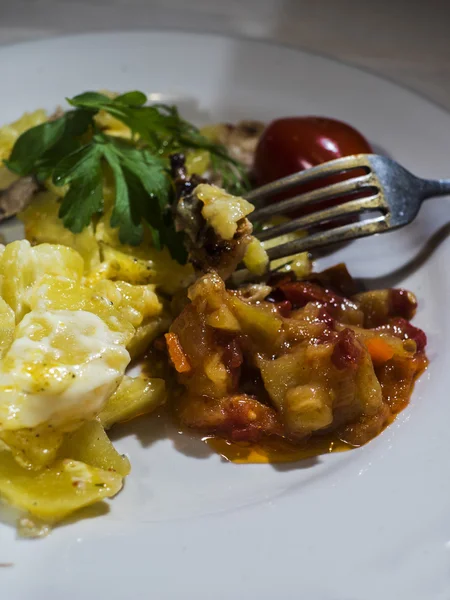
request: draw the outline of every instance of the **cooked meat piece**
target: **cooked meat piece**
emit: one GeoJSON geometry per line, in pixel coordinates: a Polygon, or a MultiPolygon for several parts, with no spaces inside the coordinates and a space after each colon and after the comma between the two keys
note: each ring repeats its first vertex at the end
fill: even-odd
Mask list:
{"type": "Polygon", "coordinates": [[[255,442],[266,436],[283,436],[283,428],[275,410],[268,406],[261,404],[257,399],[244,394],[231,396],[226,396],[219,399],[209,398],[205,396],[184,398],[180,403],[177,409],[177,413],[181,423],[185,426],[207,434],[214,434],[235,441],[255,442]]]}
{"type": "Polygon", "coordinates": [[[0,222],[13,216],[25,209],[31,202],[34,196],[40,190],[40,184],[34,176],[27,176],[19,179],[3,190],[0,190],[0,222]]]}
{"type": "Polygon", "coordinates": [[[245,120],[234,125],[230,124],[222,124],[215,127],[216,141],[226,147],[231,156],[242,163],[249,168],[252,166],[256,147],[261,136],[265,128],[265,124],[259,121],[245,120]]]}

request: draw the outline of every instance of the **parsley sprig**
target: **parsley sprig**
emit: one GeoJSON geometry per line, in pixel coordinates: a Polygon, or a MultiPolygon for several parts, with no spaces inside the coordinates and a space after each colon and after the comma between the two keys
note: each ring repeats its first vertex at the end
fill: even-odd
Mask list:
{"type": "Polygon", "coordinates": [[[142,92],[132,91],[112,98],[98,92],[86,92],[67,100],[72,108],[60,117],[27,130],[16,141],[9,159],[5,163],[10,170],[22,176],[33,174],[42,181],[50,178],[56,186],[68,186],[68,190],[61,203],[59,215],[66,227],[75,233],[81,232],[91,221],[93,217],[103,211],[103,183],[108,171],[115,184],[115,201],[111,218],[111,227],[119,227],[119,236],[122,243],[138,246],[143,236],[143,222],[151,229],[154,246],[160,249],[167,246],[173,258],[183,263],[187,260],[182,235],[175,231],[171,207],[174,201],[173,187],[169,174],[169,154],[194,149],[206,150],[210,153],[212,169],[222,175],[224,187],[233,193],[243,193],[248,185],[242,165],[230,157],[224,147],[205,138],[195,126],[181,118],[176,107],[162,104],[146,105],[147,98],[142,92]],[[106,134],[99,129],[94,118],[101,109],[130,127],[133,140],[123,140],[106,134]]]}

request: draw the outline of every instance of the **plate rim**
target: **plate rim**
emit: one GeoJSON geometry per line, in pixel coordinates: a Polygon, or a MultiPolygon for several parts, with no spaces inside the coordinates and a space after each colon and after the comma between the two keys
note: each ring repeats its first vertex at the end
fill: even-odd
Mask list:
{"type": "MultiPolygon", "coordinates": [[[[450,111],[425,97],[415,91],[403,86],[384,77],[360,67],[349,64],[343,61],[333,59],[328,56],[302,49],[296,46],[286,45],[275,42],[239,36],[219,35],[212,33],[201,32],[200,35],[227,41],[248,42],[255,44],[261,44],[265,46],[274,46],[280,48],[285,48],[304,55],[315,56],[324,59],[329,63],[333,63],[339,66],[343,66],[357,73],[361,72],[370,75],[372,78],[386,82],[395,87],[406,91],[413,96],[420,98],[428,104],[438,109],[448,119],[450,111]]],[[[79,38],[118,35],[129,35],[151,33],[162,33],[185,34],[191,36],[198,35],[197,32],[183,29],[166,29],[160,28],[157,30],[147,30],[149,29],[127,31],[123,30],[107,32],[101,31],[100,33],[92,32],[71,35],[53,36],[48,38],[33,40],[6,45],[0,48],[0,58],[2,50],[32,44],[48,43],[53,40],[63,40],[79,38]]],[[[106,534],[107,526],[99,529],[99,535],[106,534]]],[[[138,593],[142,589],[138,585],[135,589],[133,588],[128,591],[138,593]]],[[[384,438],[383,442],[387,444],[388,440],[384,438]]],[[[73,537],[76,537],[77,533],[74,530],[73,537]]],[[[342,593],[340,585],[338,593],[342,593]]],[[[63,544],[66,538],[61,538],[63,544]]],[[[314,593],[314,598],[320,597],[314,593]]]]}
{"type": "Polygon", "coordinates": [[[288,42],[279,41],[275,38],[268,38],[234,33],[207,31],[194,28],[190,29],[179,28],[171,26],[162,26],[157,28],[111,29],[112,30],[95,29],[84,32],[72,32],[68,34],[60,33],[51,34],[41,37],[4,44],[0,44],[0,54],[5,50],[32,45],[38,45],[65,40],[98,36],[105,37],[119,35],[128,36],[132,35],[155,34],[163,33],[170,34],[180,34],[193,35],[201,37],[208,37],[230,41],[247,42],[286,49],[326,60],[353,70],[362,72],[382,81],[387,82],[422,99],[448,115],[450,115],[450,107],[444,105],[438,101],[428,97],[424,92],[415,89],[406,83],[400,83],[389,76],[383,74],[369,67],[352,63],[333,55],[310,49],[304,46],[288,42]]]}

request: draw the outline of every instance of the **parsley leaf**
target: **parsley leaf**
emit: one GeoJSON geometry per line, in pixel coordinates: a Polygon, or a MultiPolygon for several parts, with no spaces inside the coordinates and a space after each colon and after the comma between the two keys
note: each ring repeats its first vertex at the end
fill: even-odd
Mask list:
{"type": "Polygon", "coordinates": [[[115,203],[110,222],[112,227],[120,227],[119,232],[119,238],[122,243],[128,243],[132,245],[137,245],[141,242],[143,234],[143,230],[141,222],[141,215],[137,211],[133,211],[132,200],[130,196],[128,186],[120,158],[112,146],[105,146],[104,151],[104,156],[112,171],[115,182],[115,203]]]}
{"type": "Polygon", "coordinates": [[[141,106],[147,103],[147,98],[145,94],[139,91],[131,91],[120,95],[115,98],[115,102],[125,104],[129,106],[141,106]]]}
{"type": "Polygon", "coordinates": [[[163,104],[148,106],[146,95],[139,91],[131,91],[112,98],[104,94],[89,91],[67,100],[73,108],[57,119],[27,130],[16,141],[9,160],[5,162],[9,169],[22,176],[32,174],[43,180],[50,177],[56,186],[68,185],[69,189],[61,203],[59,214],[65,226],[75,233],[81,232],[91,221],[93,217],[103,211],[103,188],[105,169],[111,171],[115,185],[115,202],[111,218],[111,227],[119,227],[119,236],[122,243],[136,245],[142,241],[144,221],[150,227],[155,248],[168,248],[173,258],[182,263],[186,263],[187,255],[184,245],[184,234],[176,232],[172,210],[175,199],[172,183],[169,178],[169,157],[171,153],[195,149],[207,150],[210,154],[212,170],[221,173],[225,188],[234,193],[242,193],[248,184],[242,165],[230,157],[224,147],[209,140],[193,125],[182,118],[176,107],[163,104]],[[134,135],[133,142],[118,139],[101,132],[94,118],[101,109],[130,127],[134,135]]]}
{"type": "Polygon", "coordinates": [[[47,122],[32,128],[20,135],[13,148],[10,158],[5,163],[10,170],[22,176],[34,171],[38,176],[45,173],[46,169],[58,156],[57,160],[80,145],[79,138],[87,132],[92,123],[92,115],[84,111],[69,111],[56,120],[47,122]]]}
{"type": "Polygon", "coordinates": [[[146,149],[139,150],[130,146],[123,145],[122,147],[116,147],[116,151],[119,155],[125,168],[139,179],[147,193],[158,200],[160,208],[163,209],[169,204],[169,195],[171,187],[170,181],[166,172],[167,163],[161,158],[152,154],[146,149]]]}
{"type": "Polygon", "coordinates": [[[178,152],[183,152],[189,149],[198,149],[207,150],[210,154],[213,171],[222,175],[223,185],[230,193],[242,195],[250,189],[249,183],[243,165],[229,156],[225,147],[208,139],[200,133],[199,129],[181,117],[176,106],[172,106],[160,103],[149,106],[144,106],[146,98],[144,93],[133,91],[114,98],[110,98],[102,94],[94,92],[86,92],[67,101],[72,105],[81,109],[104,110],[128,126],[134,133],[139,135],[142,141],[147,143],[154,153],[166,156],[171,153],[178,152]]]}
{"type": "Polygon", "coordinates": [[[61,203],[59,215],[65,226],[75,233],[79,233],[90,223],[93,216],[103,210],[103,178],[100,159],[103,152],[100,146],[94,143],[86,145],[60,161],[55,170],[53,180],[58,185],[70,184],[70,188],[61,203]]]}
{"type": "Polygon", "coordinates": [[[138,134],[144,141],[150,144],[153,150],[157,151],[163,144],[163,137],[170,135],[176,125],[176,119],[171,115],[161,113],[155,106],[142,106],[147,99],[143,93],[135,91],[113,98],[94,92],[86,92],[68,100],[69,104],[79,109],[96,111],[103,110],[119,120],[129,127],[134,134],[138,134]]]}

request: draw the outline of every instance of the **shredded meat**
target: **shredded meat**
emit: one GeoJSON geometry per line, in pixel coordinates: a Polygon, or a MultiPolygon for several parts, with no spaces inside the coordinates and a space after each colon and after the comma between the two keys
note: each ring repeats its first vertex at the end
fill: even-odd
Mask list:
{"type": "MultiPolygon", "coordinates": [[[[226,147],[231,156],[249,168],[252,166],[257,144],[265,128],[265,123],[258,121],[243,120],[235,125],[231,124],[223,124],[216,127],[218,137],[217,142],[226,147]]],[[[218,185],[222,185],[219,177],[214,183],[218,185]]]]}
{"type": "Polygon", "coordinates": [[[19,179],[13,183],[7,188],[3,190],[0,190],[0,222],[13,216],[25,209],[31,202],[34,196],[40,190],[40,184],[34,176],[27,176],[19,179]]]}

